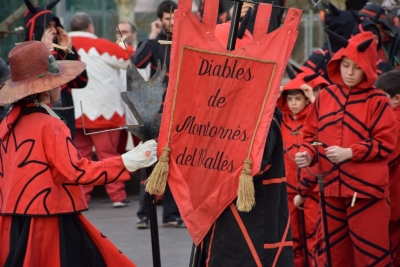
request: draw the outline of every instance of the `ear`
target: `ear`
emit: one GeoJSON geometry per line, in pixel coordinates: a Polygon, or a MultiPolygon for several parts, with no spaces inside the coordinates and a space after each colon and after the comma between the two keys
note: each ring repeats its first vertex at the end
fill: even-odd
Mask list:
{"type": "Polygon", "coordinates": [[[400,94],[396,94],[392,99],[395,104],[400,105],[400,94]]]}
{"type": "Polygon", "coordinates": [[[91,23],[88,27],[87,31],[90,33],[94,34],[95,32],[93,23],[92,25],[91,23]]]}
{"type": "Polygon", "coordinates": [[[370,45],[374,39],[370,38],[372,39],[369,39],[363,42],[357,46],[357,50],[360,52],[364,52],[370,45]]]}

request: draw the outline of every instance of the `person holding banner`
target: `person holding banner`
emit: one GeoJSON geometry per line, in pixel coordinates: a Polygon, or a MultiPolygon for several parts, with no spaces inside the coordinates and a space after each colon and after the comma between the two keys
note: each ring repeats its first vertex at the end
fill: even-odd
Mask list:
{"type": "MultiPolygon", "coordinates": [[[[151,24],[151,32],[148,38],[139,44],[132,58],[133,62],[138,69],[145,69],[150,63],[151,71],[151,78],[156,72],[158,62],[165,64],[167,69],[165,77],[166,86],[168,86],[168,82],[170,61],[170,45],[163,45],[158,42],[160,40],[171,40],[173,35],[174,13],[178,6],[174,1],[162,1],[157,8],[157,15],[158,19],[151,24]]],[[[163,196],[163,227],[169,227],[186,228],[185,224],[181,218],[179,210],[168,186],[163,196]]],[[[149,219],[148,198],[145,192],[145,187],[144,183],[146,178],[143,174],[141,177],[140,196],[140,206],[137,215],[138,217],[137,228],[142,229],[149,228],[149,219]]],[[[161,113],[163,108],[162,106],[160,111],[161,113]]]]}
{"type": "MultiPolygon", "coordinates": [[[[323,192],[325,197],[320,203],[325,202],[326,206],[320,208],[318,215],[317,239],[314,248],[314,267],[325,266],[339,267],[348,266],[391,266],[389,231],[390,208],[388,199],[389,195],[389,184],[388,169],[389,157],[395,147],[397,138],[396,120],[388,98],[384,93],[373,86],[377,78],[376,69],[377,52],[375,39],[371,32],[363,32],[348,40],[330,32],[331,36],[342,47],[334,56],[327,66],[329,78],[334,84],[321,91],[307,117],[303,131],[304,137],[300,152],[296,153],[295,159],[298,167],[318,166],[318,176],[323,176],[324,186],[323,192]]],[[[295,197],[295,206],[300,207],[317,183],[310,183],[302,178],[298,186],[299,195],[295,197]]]]}

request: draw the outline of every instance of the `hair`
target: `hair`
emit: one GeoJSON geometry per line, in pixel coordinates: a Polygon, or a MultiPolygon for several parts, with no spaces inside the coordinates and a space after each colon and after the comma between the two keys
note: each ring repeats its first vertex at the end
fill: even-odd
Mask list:
{"type": "Polygon", "coordinates": [[[303,91],[304,90],[298,89],[289,89],[291,90],[287,90],[283,91],[283,92],[286,98],[289,95],[294,95],[301,94],[305,97],[306,97],[303,91]]]}
{"type": "Polygon", "coordinates": [[[86,31],[89,27],[89,26],[93,24],[92,20],[89,14],[88,14],[84,12],[77,12],[71,19],[70,25],[71,27],[71,31],[86,31]]]}
{"type": "Polygon", "coordinates": [[[11,104],[14,106],[20,105],[23,106],[30,103],[35,103],[35,105],[38,101],[40,96],[40,93],[35,94],[29,95],[11,104]]]}
{"type": "Polygon", "coordinates": [[[162,19],[163,15],[163,13],[170,13],[172,6],[172,12],[174,12],[174,10],[178,8],[178,4],[173,1],[168,0],[166,1],[161,2],[157,8],[157,17],[160,19],[162,19]]]}
{"type": "Polygon", "coordinates": [[[378,88],[389,94],[391,98],[395,96],[396,94],[400,94],[400,70],[392,70],[383,74],[376,80],[374,85],[378,88]]]}
{"type": "Polygon", "coordinates": [[[122,21],[118,23],[123,24],[128,24],[130,26],[132,34],[133,32],[134,34],[137,30],[135,26],[129,21],[122,21]]]}

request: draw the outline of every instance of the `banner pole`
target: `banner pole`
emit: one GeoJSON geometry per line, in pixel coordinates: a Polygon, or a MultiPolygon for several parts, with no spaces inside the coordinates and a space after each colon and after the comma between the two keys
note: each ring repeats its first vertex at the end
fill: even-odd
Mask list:
{"type": "Polygon", "coordinates": [[[234,1],[233,13],[231,23],[228,40],[227,49],[229,51],[231,51],[235,49],[237,35],[239,22],[240,22],[240,16],[243,4],[243,2],[239,1],[234,1]]]}
{"type": "MultiPolygon", "coordinates": [[[[151,234],[152,252],[153,263],[153,267],[161,267],[161,263],[160,248],[159,240],[158,225],[157,214],[156,199],[156,195],[145,192],[145,194],[148,194],[149,208],[150,230],[151,234]]],[[[146,172],[146,177],[149,177],[152,171],[152,167],[145,168],[146,172]]]]}

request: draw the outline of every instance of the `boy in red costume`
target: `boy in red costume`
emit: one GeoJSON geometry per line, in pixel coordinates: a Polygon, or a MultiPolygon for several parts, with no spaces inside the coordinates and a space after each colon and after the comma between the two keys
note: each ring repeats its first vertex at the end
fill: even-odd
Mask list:
{"type": "MultiPolygon", "coordinates": [[[[310,200],[306,202],[301,212],[294,204],[293,199],[297,194],[296,189],[299,178],[299,171],[294,160],[295,155],[299,148],[303,138],[302,132],[305,120],[311,106],[315,99],[314,90],[318,92],[320,88],[330,84],[318,73],[315,73],[311,70],[308,71],[304,70],[284,86],[281,97],[278,101],[278,107],[282,110],[283,116],[281,126],[281,130],[285,146],[285,170],[287,181],[288,200],[292,230],[294,261],[296,267],[301,267],[305,266],[305,256],[303,248],[305,241],[307,244],[307,255],[311,256],[312,248],[315,238],[315,230],[318,201],[318,192],[312,193],[310,200]],[[303,237],[302,226],[305,231],[305,237],[303,237]],[[304,215],[304,219],[300,218],[304,215]]],[[[311,263],[311,257],[308,257],[309,267],[311,263]]]]}
{"type": "MultiPolygon", "coordinates": [[[[317,238],[314,251],[314,266],[350,267],[357,266],[390,266],[391,262],[388,224],[390,215],[388,198],[389,194],[388,164],[389,157],[396,145],[397,133],[395,118],[388,99],[384,93],[372,86],[377,78],[376,65],[377,50],[373,34],[365,31],[348,40],[336,35],[336,41],[344,47],[337,52],[329,63],[327,68],[329,77],[334,84],[321,91],[308,115],[305,123],[303,143],[295,158],[297,164],[300,168],[316,165],[323,175],[324,189],[324,205],[322,211],[327,210],[321,216],[319,212],[319,223],[317,227],[317,238]],[[322,230],[327,226],[327,234],[322,230]],[[329,242],[327,247],[326,236],[329,242]],[[330,253],[330,263],[328,258],[330,253]]],[[[313,188],[302,179],[298,188],[299,195],[295,197],[295,205],[300,206],[311,193],[313,188]]]]}
{"type": "Polygon", "coordinates": [[[75,78],[84,70],[85,64],[79,61],[56,61],[44,43],[39,41],[31,41],[20,44],[9,52],[9,61],[12,78],[0,89],[0,105],[13,103],[14,107],[0,125],[0,266],[74,267],[79,266],[136,266],[125,256],[98,230],[80,213],[88,208],[80,184],[101,185],[117,181],[127,181],[130,177],[129,172],[152,165],[156,160],[156,144],[154,140],[149,141],[120,156],[109,158],[99,162],[93,162],[81,156],[71,138],[70,131],[62,120],[47,106],[60,98],[60,86],[75,78]]]}
{"type": "MultiPolygon", "coordinates": [[[[393,259],[392,266],[400,266],[400,135],[397,135],[397,145],[389,159],[389,179],[390,201],[390,215],[389,234],[391,241],[391,248],[393,259]]],[[[384,74],[375,82],[375,86],[385,92],[389,99],[395,115],[396,116],[397,128],[400,129],[400,70],[393,70],[384,74]]]]}

